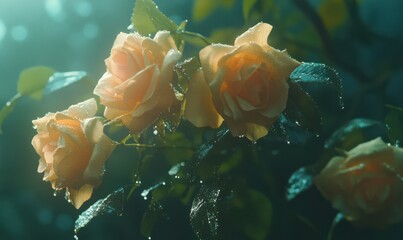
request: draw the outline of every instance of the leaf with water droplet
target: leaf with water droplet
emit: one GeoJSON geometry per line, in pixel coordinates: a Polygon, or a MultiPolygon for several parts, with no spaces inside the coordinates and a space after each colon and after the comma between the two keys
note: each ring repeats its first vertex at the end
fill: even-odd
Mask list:
{"type": "Polygon", "coordinates": [[[201,66],[200,60],[196,57],[192,57],[185,60],[181,63],[177,64],[174,69],[177,75],[177,79],[176,77],[173,82],[173,86],[180,92],[182,93],[186,93],[188,88],[188,83],[192,78],[193,76],[198,70],[201,66]]]}
{"type": "Polygon", "coordinates": [[[330,138],[325,141],[325,148],[339,148],[347,151],[359,144],[368,140],[383,135],[385,130],[383,125],[381,122],[369,119],[360,118],[354,119],[342,126],[333,133],[330,138]]]}
{"type": "Polygon", "coordinates": [[[209,239],[214,239],[217,237],[219,224],[218,219],[218,208],[217,203],[220,193],[219,187],[215,184],[203,184],[194,199],[191,208],[190,217],[190,221],[193,229],[197,237],[202,240],[209,239]]]}
{"type": "Polygon", "coordinates": [[[289,120],[313,133],[319,133],[321,130],[322,122],[322,118],[318,108],[316,104],[312,98],[300,87],[298,83],[290,82],[289,85],[289,95],[286,108],[284,112],[285,117],[289,120]]]}
{"type": "Polygon", "coordinates": [[[82,213],[80,215],[76,221],[74,231],[78,234],[79,230],[86,226],[90,221],[96,217],[108,214],[115,214],[119,216],[123,213],[123,207],[125,202],[126,192],[126,187],[123,187],[110,194],[105,198],[99,200],[86,210],[82,213]]]}
{"type": "Polygon", "coordinates": [[[136,0],[135,6],[133,12],[132,19],[132,23],[136,30],[141,34],[145,36],[156,33],[158,31],[162,30],[166,30],[174,32],[178,29],[178,25],[177,25],[170,19],[158,9],[157,5],[151,0],[136,0]]]}
{"type": "Polygon", "coordinates": [[[342,81],[338,73],[334,69],[329,67],[324,64],[318,63],[303,63],[298,67],[291,73],[290,78],[292,82],[310,84],[324,84],[325,86],[329,86],[333,88],[336,92],[338,97],[337,101],[342,109],[344,105],[343,103],[342,92],[342,81]]]}
{"type": "Polygon", "coordinates": [[[70,72],[57,72],[52,75],[49,79],[48,83],[44,89],[44,94],[49,94],[66,87],[79,81],[86,79],[89,75],[84,71],[72,71],[70,72]]]}
{"type": "Polygon", "coordinates": [[[286,197],[289,201],[295,198],[296,196],[310,188],[313,184],[313,178],[316,172],[314,167],[302,167],[296,171],[292,174],[288,181],[288,185],[286,191],[286,197]]]}
{"type": "Polygon", "coordinates": [[[386,116],[385,119],[386,129],[386,133],[391,143],[397,146],[399,146],[403,141],[403,109],[399,107],[390,105],[386,105],[389,111],[386,116]]]}

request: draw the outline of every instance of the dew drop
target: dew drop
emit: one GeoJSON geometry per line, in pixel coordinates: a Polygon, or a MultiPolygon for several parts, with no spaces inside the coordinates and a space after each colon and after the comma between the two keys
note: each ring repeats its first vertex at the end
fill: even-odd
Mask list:
{"type": "Polygon", "coordinates": [[[203,181],[202,180],[198,181],[201,183],[199,184],[203,184],[203,181]]]}
{"type": "Polygon", "coordinates": [[[158,130],[155,129],[153,132],[154,135],[158,135],[158,130]]]}
{"type": "Polygon", "coordinates": [[[149,240],[151,240],[151,237],[148,237],[149,240]]]}
{"type": "Polygon", "coordinates": [[[292,143],[288,140],[285,142],[288,144],[292,143]]]}
{"type": "Polygon", "coordinates": [[[11,102],[9,100],[6,104],[7,107],[11,106],[11,102]]]}
{"type": "Polygon", "coordinates": [[[57,191],[54,191],[53,196],[55,196],[56,197],[58,193],[57,191]]]}
{"type": "Polygon", "coordinates": [[[77,240],[78,240],[78,236],[76,235],[74,235],[74,239],[77,240]]]}
{"type": "Polygon", "coordinates": [[[297,121],[295,121],[295,124],[299,126],[302,125],[297,121]]]}
{"type": "Polygon", "coordinates": [[[147,197],[145,196],[142,198],[145,200],[147,200],[147,197]]]}
{"type": "Polygon", "coordinates": [[[163,184],[165,187],[166,183],[167,182],[162,182],[162,186],[163,184]]]}

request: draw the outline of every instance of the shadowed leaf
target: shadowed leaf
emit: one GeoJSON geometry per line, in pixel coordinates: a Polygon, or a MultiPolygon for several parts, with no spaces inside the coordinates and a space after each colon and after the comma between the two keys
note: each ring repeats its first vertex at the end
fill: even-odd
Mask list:
{"type": "Polygon", "coordinates": [[[384,127],[380,122],[368,119],[359,118],[361,119],[354,119],[344,125],[335,131],[329,139],[325,143],[325,148],[339,148],[345,150],[349,150],[359,144],[380,135],[384,132],[384,127]],[[365,136],[370,135],[372,136],[365,136]]]}
{"type": "Polygon", "coordinates": [[[272,221],[272,205],[270,200],[262,193],[256,190],[246,187],[246,188],[235,190],[230,192],[230,195],[225,196],[223,203],[223,215],[224,220],[222,222],[223,228],[231,230],[223,232],[223,239],[240,239],[263,240],[268,238],[272,221]]]}
{"type": "Polygon", "coordinates": [[[294,82],[289,82],[289,95],[286,108],[284,114],[287,119],[305,128],[309,131],[313,133],[319,133],[321,129],[322,119],[317,106],[313,100],[298,84],[294,82]]]}
{"type": "Polygon", "coordinates": [[[80,215],[76,221],[74,230],[77,234],[80,229],[86,226],[90,221],[96,217],[103,215],[110,214],[116,214],[120,216],[122,214],[126,196],[126,189],[123,187],[108,195],[106,198],[99,200],[86,210],[82,213],[80,215]]]}
{"type": "Polygon", "coordinates": [[[202,240],[209,239],[214,239],[217,237],[219,224],[218,219],[218,212],[217,203],[220,192],[218,186],[213,185],[203,184],[200,189],[193,201],[191,208],[190,217],[190,221],[193,229],[197,237],[202,240]]]}
{"type": "Polygon", "coordinates": [[[340,77],[334,69],[329,67],[324,64],[316,63],[303,63],[298,67],[291,73],[290,78],[292,82],[308,84],[323,84],[332,88],[336,91],[340,107],[343,108],[342,93],[342,82],[340,77]]]}
{"type": "Polygon", "coordinates": [[[403,141],[403,109],[395,106],[388,105],[386,106],[389,110],[385,118],[386,130],[387,135],[389,139],[392,144],[400,146],[400,145],[403,141]]]}
{"type": "Polygon", "coordinates": [[[313,178],[316,173],[312,167],[302,167],[296,171],[292,174],[288,181],[288,185],[286,191],[286,197],[289,201],[293,199],[298,195],[308,189],[313,185],[313,178]]]}
{"type": "Polygon", "coordinates": [[[151,201],[147,210],[143,216],[141,223],[141,234],[146,237],[150,237],[152,233],[153,229],[155,225],[160,219],[163,215],[163,210],[164,210],[160,202],[158,201],[153,201],[155,200],[151,201]]]}

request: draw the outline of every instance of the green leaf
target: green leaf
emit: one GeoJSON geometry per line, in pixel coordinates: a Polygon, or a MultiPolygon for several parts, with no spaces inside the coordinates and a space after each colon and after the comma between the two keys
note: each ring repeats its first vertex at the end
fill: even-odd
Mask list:
{"type": "Polygon", "coordinates": [[[200,189],[193,201],[191,208],[190,217],[190,221],[193,229],[196,235],[200,239],[214,239],[217,237],[219,224],[218,217],[218,210],[217,203],[220,192],[218,186],[211,184],[203,184],[200,189]]]}
{"type": "Polygon", "coordinates": [[[18,94],[16,95],[6,103],[4,107],[0,110],[0,134],[2,134],[3,133],[2,128],[3,123],[7,117],[13,110],[15,106],[17,101],[21,96],[22,95],[18,94]]]}
{"type": "Polygon", "coordinates": [[[35,99],[42,99],[43,95],[43,91],[48,81],[50,76],[51,77],[54,72],[54,70],[48,67],[42,66],[35,66],[37,67],[32,67],[25,70],[21,72],[18,82],[17,89],[18,93],[22,95],[27,95],[35,99]]]}
{"type": "Polygon", "coordinates": [[[289,95],[286,108],[284,114],[288,120],[295,122],[296,124],[305,128],[309,131],[313,133],[318,133],[321,131],[322,123],[322,118],[320,113],[316,104],[310,96],[300,87],[298,83],[293,82],[289,82],[289,95]]]}
{"type": "Polygon", "coordinates": [[[98,201],[82,213],[80,215],[76,221],[74,231],[78,234],[79,230],[86,226],[90,221],[96,217],[103,215],[110,214],[116,214],[119,216],[121,216],[123,212],[123,206],[125,202],[126,191],[125,187],[123,187],[106,196],[106,198],[98,200],[98,201]]]}
{"type": "Polygon", "coordinates": [[[316,63],[303,63],[292,72],[290,76],[291,81],[296,83],[312,85],[315,84],[322,84],[326,86],[330,87],[335,90],[339,99],[338,100],[340,107],[343,108],[342,89],[342,82],[340,77],[334,69],[329,67],[324,64],[316,63]]]}
{"type": "Polygon", "coordinates": [[[259,0],[243,0],[243,15],[245,20],[249,19],[249,18],[254,7],[259,0]]]}
{"type": "Polygon", "coordinates": [[[245,188],[232,191],[230,195],[226,196],[225,199],[223,209],[226,211],[222,214],[224,218],[222,227],[228,230],[223,233],[226,235],[223,239],[241,239],[262,240],[267,239],[268,234],[269,234],[272,221],[272,205],[270,200],[265,195],[258,191],[246,187],[245,188]]]}
{"type": "Polygon", "coordinates": [[[351,149],[357,145],[361,143],[369,140],[381,135],[384,133],[384,126],[380,122],[369,119],[358,118],[360,119],[354,119],[342,126],[334,132],[330,138],[326,140],[325,145],[326,148],[337,148],[342,149],[346,151],[351,149]]]}
{"type": "Polygon", "coordinates": [[[396,106],[389,105],[385,105],[389,110],[385,118],[386,129],[386,133],[391,143],[399,146],[403,141],[403,109],[396,106]]]}
{"type": "Polygon", "coordinates": [[[72,71],[70,72],[57,72],[55,73],[50,77],[48,82],[44,90],[44,94],[48,95],[49,94],[66,87],[72,84],[85,79],[89,76],[88,75],[85,71],[72,71]]]}
{"type": "Polygon", "coordinates": [[[132,20],[133,25],[140,34],[145,35],[153,34],[161,30],[167,30],[171,32],[177,31],[178,27],[176,24],[159,10],[157,5],[151,0],[136,0],[135,6],[133,11],[132,20]]]}

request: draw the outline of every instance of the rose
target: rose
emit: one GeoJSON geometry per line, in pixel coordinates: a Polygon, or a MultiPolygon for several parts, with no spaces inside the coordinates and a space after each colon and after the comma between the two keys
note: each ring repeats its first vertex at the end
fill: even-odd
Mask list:
{"type": "Polygon", "coordinates": [[[124,125],[133,133],[139,133],[159,117],[160,113],[167,112],[176,99],[171,84],[174,66],[181,56],[170,33],[166,31],[161,31],[156,33],[154,39],[141,36],[136,33],[127,34],[121,32],[117,37],[112,48],[110,57],[106,60],[107,72],[102,76],[94,90],[94,93],[99,96],[102,104],[106,106],[104,113],[105,117],[110,120],[121,120],[124,125]]]}
{"type": "Polygon", "coordinates": [[[341,211],[344,215],[346,219],[359,225],[365,225],[381,227],[390,224],[395,223],[403,219],[403,149],[386,144],[379,138],[361,144],[346,153],[345,157],[337,156],[332,158],[327,165],[315,179],[314,181],[317,187],[324,196],[333,203],[333,207],[341,211]]]}
{"type": "Polygon", "coordinates": [[[47,114],[43,117],[32,121],[37,131],[37,135],[32,138],[32,145],[40,157],[38,171],[40,173],[44,172],[44,181],[50,181],[53,189],[58,190],[66,188],[66,197],[77,209],[87,200],[91,197],[93,188],[100,184],[104,169],[104,163],[115,147],[114,142],[107,137],[103,132],[103,125],[99,118],[94,117],[97,110],[97,105],[94,99],[88,100],[71,106],[65,111],[47,114]]]}
{"type": "MultiPolygon", "coordinates": [[[[245,136],[253,142],[266,135],[269,129],[285,108],[288,96],[288,85],[287,81],[291,73],[300,63],[293,59],[284,51],[280,51],[271,47],[267,43],[267,38],[272,28],[269,24],[259,23],[235,39],[234,46],[219,44],[210,45],[202,49],[199,55],[205,79],[209,87],[200,87],[198,95],[205,96],[211,94],[214,110],[207,111],[211,114],[206,115],[206,111],[199,112],[191,111],[193,115],[185,114],[185,117],[191,121],[197,120],[196,126],[207,126],[217,127],[221,124],[220,117],[224,119],[234,136],[245,136]],[[217,123],[215,126],[210,123],[217,123]]],[[[195,103],[202,100],[187,93],[187,101],[195,103]]],[[[199,80],[202,75],[195,75],[199,80]]],[[[197,91],[190,88],[190,92],[197,91]]],[[[190,109],[195,104],[190,104],[190,109]]],[[[201,81],[196,85],[202,85],[201,81]]]]}

